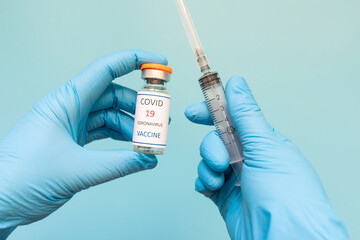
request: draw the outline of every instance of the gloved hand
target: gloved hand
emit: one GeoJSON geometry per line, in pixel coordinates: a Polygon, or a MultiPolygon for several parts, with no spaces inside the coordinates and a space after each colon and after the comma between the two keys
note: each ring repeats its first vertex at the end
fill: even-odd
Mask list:
{"type": "Polygon", "coordinates": [[[95,140],[110,137],[114,139],[128,141],[132,139],[133,125],[133,119],[128,113],[135,113],[136,92],[132,90],[116,84],[112,84],[112,80],[139,68],[141,64],[148,62],[167,64],[167,60],[159,55],[139,50],[129,50],[115,53],[104,57],[97,60],[63,86],[40,100],[16,125],[0,142],[0,239],[4,239],[19,225],[28,224],[46,217],[67,202],[75,193],[101,183],[133,173],[155,167],[157,163],[156,157],[152,155],[145,155],[127,150],[97,151],[82,148],[85,144],[95,140]]]}
{"type": "MultiPolygon", "coordinates": [[[[234,186],[236,179],[229,165],[229,157],[225,147],[215,131],[210,132],[204,139],[200,147],[201,156],[203,159],[198,166],[198,172],[199,176],[195,184],[196,190],[208,197],[216,204],[225,222],[229,233],[232,239],[302,239],[349,239],[345,227],[331,206],[318,177],[310,164],[291,141],[273,129],[266,121],[262,113],[245,81],[239,77],[232,77],[226,85],[226,94],[230,113],[243,144],[245,160],[242,170],[241,187],[234,186]]],[[[201,124],[212,125],[212,121],[205,103],[191,105],[186,109],[185,114],[190,121],[201,124]]]]}

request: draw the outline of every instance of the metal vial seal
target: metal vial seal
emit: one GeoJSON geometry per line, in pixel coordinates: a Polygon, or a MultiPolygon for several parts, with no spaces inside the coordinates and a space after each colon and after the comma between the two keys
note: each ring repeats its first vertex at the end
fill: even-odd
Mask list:
{"type": "Polygon", "coordinates": [[[141,90],[138,92],[137,96],[133,136],[132,142],[136,152],[147,154],[154,154],[159,155],[164,154],[167,142],[167,136],[169,120],[170,102],[171,98],[165,86],[166,83],[170,80],[170,76],[172,73],[172,68],[165,65],[149,63],[146,63],[141,66],[142,73],[141,78],[145,80],[145,83],[141,90]]]}

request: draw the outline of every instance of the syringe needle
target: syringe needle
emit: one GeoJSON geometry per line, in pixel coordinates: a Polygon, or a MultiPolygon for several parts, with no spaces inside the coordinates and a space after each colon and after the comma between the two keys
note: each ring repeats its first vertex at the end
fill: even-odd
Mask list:
{"type": "Polygon", "coordinates": [[[188,39],[193,50],[198,63],[198,65],[203,73],[209,72],[210,69],[208,61],[205,54],[193,22],[187,8],[184,2],[184,0],[176,0],[177,5],[183,25],[185,29],[188,39]]]}

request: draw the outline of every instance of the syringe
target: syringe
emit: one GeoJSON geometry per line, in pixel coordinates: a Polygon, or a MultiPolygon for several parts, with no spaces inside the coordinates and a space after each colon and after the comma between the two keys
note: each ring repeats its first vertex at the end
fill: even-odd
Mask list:
{"type": "Polygon", "coordinates": [[[228,152],[232,168],[238,180],[235,185],[240,186],[241,180],[241,170],[244,159],[243,153],[243,149],[240,138],[233,122],[231,119],[226,98],[225,95],[224,88],[217,72],[210,72],[210,67],[203,49],[192,20],[185,4],[183,0],[176,0],[179,12],[188,38],[191,46],[195,54],[198,64],[203,75],[199,80],[200,85],[204,96],[206,104],[210,113],[218,134],[223,142],[228,152]]]}

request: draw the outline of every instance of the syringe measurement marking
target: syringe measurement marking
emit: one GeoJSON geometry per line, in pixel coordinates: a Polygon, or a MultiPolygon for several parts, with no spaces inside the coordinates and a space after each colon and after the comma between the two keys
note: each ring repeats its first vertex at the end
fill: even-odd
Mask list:
{"type": "MultiPolygon", "coordinates": [[[[223,112],[222,117],[225,118],[226,123],[227,122],[228,122],[226,114],[224,112],[225,109],[223,105],[220,105],[220,108],[213,110],[213,106],[209,103],[215,100],[220,100],[220,95],[216,93],[216,97],[211,99],[210,100],[206,90],[208,90],[212,88],[215,89],[215,86],[212,86],[205,89],[203,89],[203,93],[206,100],[206,103],[209,110],[211,116],[213,120],[215,120],[216,122],[214,122],[216,129],[219,135],[225,146],[228,146],[233,144],[234,142],[235,144],[235,140],[233,136],[231,136],[231,139],[225,139],[224,134],[228,134],[230,138],[230,134],[226,131],[219,131],[221,130],[219,124],[219,123],[224,122],[224,120],[223,120],[216,121],[218,118],[218,117],[214,114],[220,110],[223,112]],[[229,140],[231,141],[226,141],[229,140]]],[[[233,126],[228,125],[231,127],[233,126]]]]}

